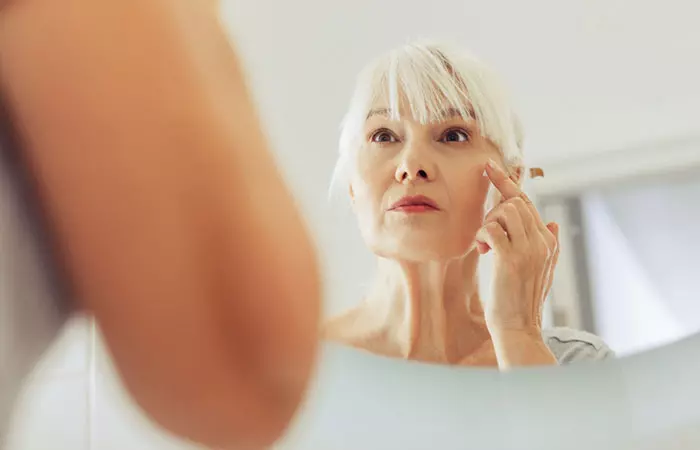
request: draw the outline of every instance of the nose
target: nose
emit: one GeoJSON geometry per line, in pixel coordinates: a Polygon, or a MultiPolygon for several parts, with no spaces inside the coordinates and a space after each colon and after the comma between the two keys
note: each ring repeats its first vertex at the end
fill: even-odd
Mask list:
{"type": "Polygon", "coordinates": [[[425,154],[419,150],[415,149],[405,149],[397,166],[395,177],[396,181],[400,183],[421,181],[433,181],[436,170],[425,154]]]}

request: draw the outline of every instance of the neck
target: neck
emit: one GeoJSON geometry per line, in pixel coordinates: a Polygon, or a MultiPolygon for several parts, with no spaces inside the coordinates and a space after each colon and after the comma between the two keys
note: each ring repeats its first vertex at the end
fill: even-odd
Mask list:
{"type": "Polygon", "coordinates": [[[454,364],[472,354],[487,341],[489,336],[484,323],[483,312],[479,296],[477,275],[478,253],[472,252],[463,257],[449,261],[409,262],[380,258],[375,282],[367,298],[367,305],[376,312],[372,315],[380,321],[376,325],[391,344],[406,358],[454,364]]]}

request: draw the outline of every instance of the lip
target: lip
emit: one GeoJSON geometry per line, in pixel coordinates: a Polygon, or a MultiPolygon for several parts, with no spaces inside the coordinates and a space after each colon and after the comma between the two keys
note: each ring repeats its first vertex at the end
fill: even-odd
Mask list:
{"type": "Polygon", "coordinates": [[[436,202],[431,198],[421,195],[414,196],[407,196],[403,197],[389,207],[390,211],[419,212],[438,211],[440,210],[436,202]]]}

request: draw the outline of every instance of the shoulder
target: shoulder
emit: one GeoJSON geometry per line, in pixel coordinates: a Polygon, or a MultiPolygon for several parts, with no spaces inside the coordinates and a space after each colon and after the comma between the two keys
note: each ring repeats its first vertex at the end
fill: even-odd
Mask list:
{"type": "Polygon", "coordinates": [[[583,361],[594,360],[601,360],[614,358],[614,353],[606,343],[599,337],[591,333],[564,327],[557,327],[543,330],[542,335],[546,344],[555,356],[560,364],[566,364],[583,361]]]}
{"type": "Polygon", "coordinates": [[[357,346],[367,342],[369,337],[373,336],[372,331],[361,308],[354,308],[327,319],[322,324],[320,330],[320,338],[321,340],[334,342],[352,346],[357,346]]]}
{"type": "Polygon", "coordinates": [[[346,335],[351,324],[355,322],[358,315],[357,311],[353,309],[353,310],[346,311],[338,315],[327,318],[322,322],[320,329],[320,339],[332,341],[341,339],[346,335]]]}

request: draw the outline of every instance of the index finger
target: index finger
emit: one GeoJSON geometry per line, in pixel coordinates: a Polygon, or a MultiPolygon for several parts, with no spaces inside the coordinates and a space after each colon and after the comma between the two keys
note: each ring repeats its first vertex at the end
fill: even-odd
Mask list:
{"type": "Polygon", "coordinates": [[[529,199],[525,195],[518,186],[508,175],[504,170],[497,166],[497,165],[493,160],[489,160],[486,167],[486,173],[493,184],[503,196],[505,201],[516,197],[520,197],[530,203],[529,199]]]}

